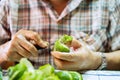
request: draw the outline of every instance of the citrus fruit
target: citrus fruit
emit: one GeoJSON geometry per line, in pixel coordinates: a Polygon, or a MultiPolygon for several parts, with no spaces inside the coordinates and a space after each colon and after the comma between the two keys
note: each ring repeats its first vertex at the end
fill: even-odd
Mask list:
{"type": "Polygon", "coordinates": [[[71,74],[67,71],[59,71],[55,73],[59,78],[61,80],[72,80],[72,78],[71,74]]]}
{"type": "Polygon", "coordinates": [[[77,72],[73,71],[69,71],[70,75],[71,73],[72,79],[73,80],[82,80],[82,75],[77,72]]]}

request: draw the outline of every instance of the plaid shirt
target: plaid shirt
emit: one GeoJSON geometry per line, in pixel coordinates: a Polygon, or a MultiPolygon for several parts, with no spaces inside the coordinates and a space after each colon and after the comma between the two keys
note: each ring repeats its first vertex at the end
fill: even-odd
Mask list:
{"type": "MultiPolygon", "coordinates": [[[[45,2],[42,0],[2,0],[0,4],[0,44],[2,44],[7,41],[11,39],[11,38],[18,30],[22,29],[26,29],[35,31],[39,33],[43,39],[51,43],[52,43],[62,35],[66,34],[74,36],[76,38],[80,38],[85,41],[88,45],[88,47],[94,51],[99,51],[108,52],[118,50],[120,49],[120,4],[120,0],[70,0],[67,5],[63,12],[59,16],[57,13],[50,4],[50,3],[45,2]]],[[[53,64],[53,61],[50,52],[50,50],[40,50],[39,52],[39,56],[37,57],[31,57],[30,59],[34,64],[36,67],[44,64],[47,63],[53,64]]]]}

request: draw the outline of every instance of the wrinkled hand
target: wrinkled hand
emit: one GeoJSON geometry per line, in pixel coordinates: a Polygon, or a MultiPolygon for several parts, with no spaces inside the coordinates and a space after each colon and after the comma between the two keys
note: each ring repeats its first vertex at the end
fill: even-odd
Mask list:
{"type": "Polygon", "coordinates": [[[32,56],[37,56],[38,55],[38,51],[35,46],[36,45],[37,45],[43,48],[47,47],[48,43],[44,41],[40,38],[40,35],[35,32],[26,30],[21,30],[17,32],[13,37],[11,41],[6,44],[5,43],[5,48],[4,48],[6,52],[6,57],[4,57],[8,60],[15,61],[19,61],[21,58],[26,57],[28,58],[32,56]]]}
{"type": "Polygon", "coordinates": [[[96,68],[100,65],[101,61],[100,55],[96,54],[87,48],[85,43],[83,42],[79,42],[79,41],[74,39],[70,45],[69,46],[74,48],[75,51],[69,53],[54,51],[53,50],[52,54],[54,58],[54,61],[58,69],[75,70],[83,70],[98,69],[96,68]]]}

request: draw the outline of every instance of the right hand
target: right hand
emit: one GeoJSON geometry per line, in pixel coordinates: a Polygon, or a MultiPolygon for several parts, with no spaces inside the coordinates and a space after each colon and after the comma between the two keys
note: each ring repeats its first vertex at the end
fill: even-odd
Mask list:
{"type": "Polygon", "coordinates": [[[7,60],[14,61],[18,61],[22,58],[24,57],[28,58],[32,56],[36,56],[38,55],[38,51],[36,47],[34,46],[36,45],[42,48],[46,48],[48,46],[48,42],[43,41],[40,37],[40,35],[35,32],[26,30],[22,30],[18,31],[12,38],[11,41],[10,41],[3,46],[6,48],[4,48],[6,52],[5,53],[5,59],[7,60]]]}

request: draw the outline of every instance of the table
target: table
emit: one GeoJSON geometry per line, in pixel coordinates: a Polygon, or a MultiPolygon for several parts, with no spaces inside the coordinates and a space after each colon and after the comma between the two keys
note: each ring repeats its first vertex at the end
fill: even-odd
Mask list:
{"type": "MultiPolygon", "coordinates": [[[[93,70],[89,70],[91,71],[86,71],[82,72],[83,80],[120,80],[120,71],[103,71],[93,70]]],[[[5,76],[3,80],[8,80],[7,76],[6,78],[5,76]]]]}
{"type": "Polygon", "coordinates": [[[83,80],[120,80],[120,71],[87,71],[82,74],[83,78],[83,80]]]}

